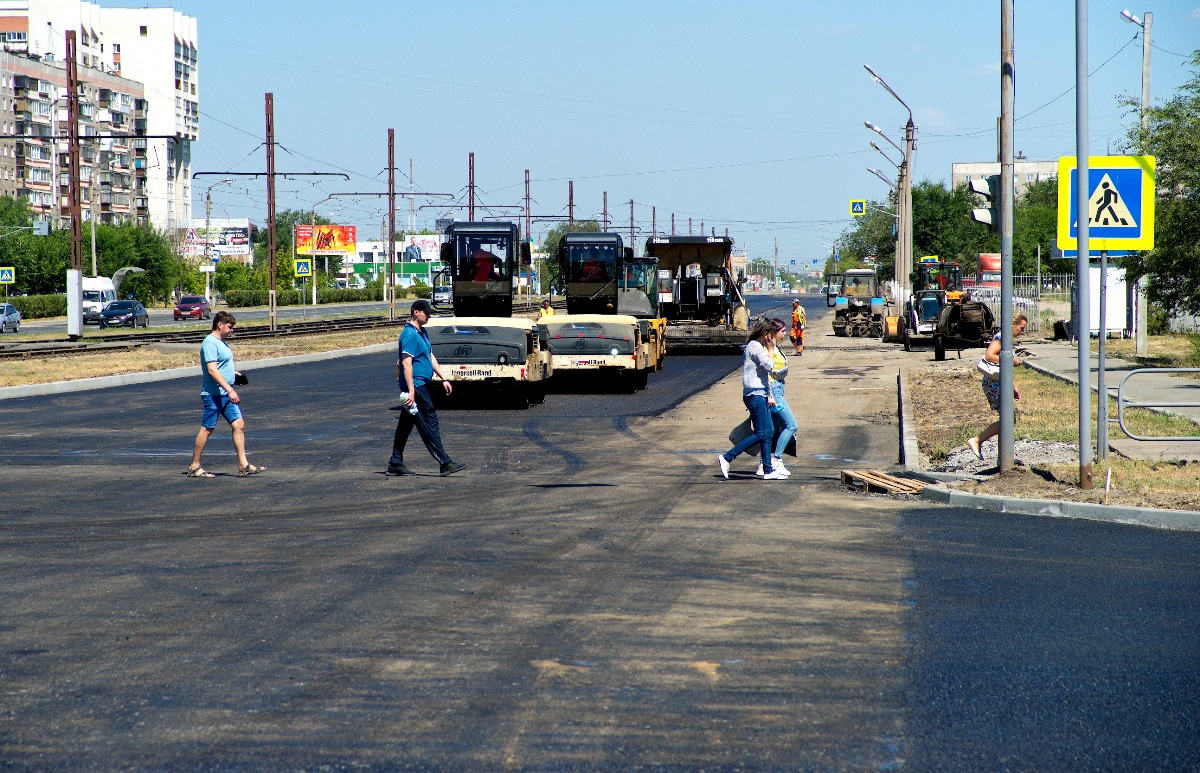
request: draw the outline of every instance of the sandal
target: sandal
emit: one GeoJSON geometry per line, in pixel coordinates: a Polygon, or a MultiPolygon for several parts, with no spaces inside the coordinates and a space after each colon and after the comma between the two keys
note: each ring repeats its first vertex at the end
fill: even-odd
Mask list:
{"type": "Polygon", "coordinates": [[[205,470],[201,467],[190,468],[190,467],[185,471],[185,475],[190,478],[215,478],[216,475],[205,470]]]}
{"type": "Polygon", "coordinates": [[[241,477],[258,474],[264,472],[267,468],[264,466],[256,466],[252,464],[248,464],[244,467],[239,467],[238,475],[241,477]]]}

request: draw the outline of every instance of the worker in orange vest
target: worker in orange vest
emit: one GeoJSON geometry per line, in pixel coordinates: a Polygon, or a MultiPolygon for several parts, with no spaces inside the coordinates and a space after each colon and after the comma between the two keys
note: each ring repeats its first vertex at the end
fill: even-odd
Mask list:
{"type": "Polygon", "coordinates": [[[797,355],[802,355],[804,346],[804,329],[806,322],[806,317],[804,308],[800,305],[799,300],[793,299],[792,321],[790,338],[795,348],[797,355]]]}

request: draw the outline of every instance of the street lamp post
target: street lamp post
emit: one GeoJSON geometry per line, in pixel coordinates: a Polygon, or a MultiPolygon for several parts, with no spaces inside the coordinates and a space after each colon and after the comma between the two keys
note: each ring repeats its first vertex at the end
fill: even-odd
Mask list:
{"type": "MultiPolygon", "coordinates": [[[[906,303],[910,292],[909,284],[912,267],[912,214],[911,187],[913,155],[915,151],[916,127],[911,109],[887,83],[868,65],[863,66],[874,80],[904,107],[908,114],[908,120],[905,127],[905,137],[903,177],[899,191],[902,220],[901,234],[903,242],[903,267],[898,257],[896,269],[896,280],[900,297],[896,300],[901,307],[906,303]]],[[[871,127],[884,136],[877,128],[871,127]]]]}
{"type": "MultiPolygon", "coordinates": [[[[874,141],[870,145],[897,167],[898,173],[896,184],[892,186],[895,192],[896,203],[895,228],[896,239],[894,272],[896,289],[896,300],[898,308],[902,309],[906,302],[908,293],[906,289],[911,271],[911,250],[907,238],[911,231],[908,225],[910,214],[906,208],[904,194],[908,177],[907,162],[903,160],[898,164],[889,157],[874,141]]],[[[903,158],[904,151],[876,125],[867,120],[864,125],[879,135],[900,152],[903,158]]]]}
{"type": "MultiPolygon", "coordinates": [[[[1126,9],[1120,14],[1125,20],[1141,28],[1143,43],[1141,94],[1140,104],[1141,110],[1141,127],[1144,133],[1148,126],[1148,114],[1150,94],[1152,12],[1146,12],[1141,19],[1126,9]]],[[[1147,353],[1147,315],[1146,276],[1141,276],[1137,283],[1137,305],[1135,327],[1135,353],[1144,357],[1147,353]]]]}
{"type": "MultiPolygon", "coordinates": [[[[222,185],[233,183],[233,178],[221,180],[209,187],[206,193],[205,217],[204,256],[204,265],[207,269],[212,267],[210,252],[211,240],[211,194],[213,189],[222,185]]],[[[212,302],[210,283],[210,275],[211,271],[205,271],[205,297],[207,301],[212,302]]]]}

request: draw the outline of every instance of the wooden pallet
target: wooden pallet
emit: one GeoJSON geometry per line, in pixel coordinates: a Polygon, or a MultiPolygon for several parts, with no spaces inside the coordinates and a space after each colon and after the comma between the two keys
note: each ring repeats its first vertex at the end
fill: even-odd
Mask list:
{"type": "Polygon", "coordinates": [[[888,474],[874,470],[842,470],[841,475],[842,483],[852,487],[861,486],[863,490],[870,493],[907,494],[920,494],[926,484],[916,481],[897,478],[888,474]]]}

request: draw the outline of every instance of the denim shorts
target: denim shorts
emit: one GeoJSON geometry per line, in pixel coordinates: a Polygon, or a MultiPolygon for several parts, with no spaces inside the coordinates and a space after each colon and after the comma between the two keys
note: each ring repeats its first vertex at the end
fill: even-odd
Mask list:
{"type": "Polygon", "coordinates": [[[203,408],[202,427],[212,430],[216,427],[218,417],[223,415],[227,422],[231,424],[243,418],[239,406],[231,401],[227,395],[219,395],[216,399],[210,394],[201,394],[203,408]]]}

